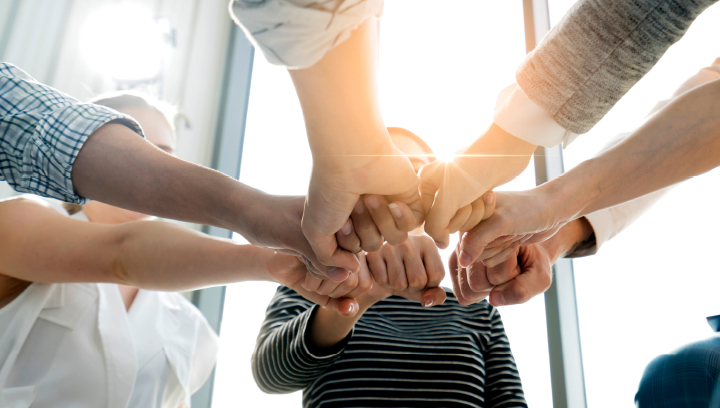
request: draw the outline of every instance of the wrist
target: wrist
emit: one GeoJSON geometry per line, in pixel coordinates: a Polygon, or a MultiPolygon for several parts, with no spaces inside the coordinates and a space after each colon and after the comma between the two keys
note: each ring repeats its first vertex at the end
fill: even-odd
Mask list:
{"type": "Polygon", "coordinates": [[[559,259],[571,253],[579,246],[587,242],[593,236],[594,230],[587,220],[583,216],[570,222],[564,226],[553,237],[540,244],[547,250],[552,265],[559,259]]]}

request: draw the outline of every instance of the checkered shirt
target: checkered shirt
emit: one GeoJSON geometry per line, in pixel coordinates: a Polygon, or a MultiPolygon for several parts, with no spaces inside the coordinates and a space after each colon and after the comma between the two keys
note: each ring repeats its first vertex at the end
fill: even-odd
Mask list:
{"type": "Polygon", "coordinates": [[[75,193],[71,177],[73,163],[86,140],[93,132],[103,125],[113,121],[123,124],[144,137],[141,127],[134,119],[109,108],[79,101],[51,87],[40,83],[12,64],[0,62],[0,181],[5,180],[17,191],[53,198],[72,203],[83,204],[87,200],[75,193]]]}

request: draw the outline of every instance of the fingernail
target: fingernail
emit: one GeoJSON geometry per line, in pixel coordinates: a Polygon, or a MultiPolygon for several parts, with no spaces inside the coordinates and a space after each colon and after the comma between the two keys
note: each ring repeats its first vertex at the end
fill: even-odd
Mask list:
{"type": "Polygon", "coordinates": [[[459,257],[458,260],[460,265],[464,267],[469,267],[472,263],[472,259],[470,256],[463,252],[461,252],[459,257]]]}
{"type": "Polygon", "coordinates": [[[364,208],[364,207],[361,200],[359,200],[356,204],[354,208],[354,212],[358,214],[360,214],[363,212],[364,208]]]}
{"type": "Polygon", "coordinates": [[[402,211],[400,210],[398,205],[394,203],[392,203],[388,205],[389,208],[394,217],[399,219],[402,218],[402,211]]]}
{"type": "Polygon", "coordinates": [[[493,204],[495,200],[495,193],[493,192],[489,192],[491,193],[486,194],[484,198],[484,200],[485,204],[489,206],[493,204]]]}
{"type": "Polygon", "coordinates": [[[425,307],[429,307],[433,305],[434,301],[432,297],[429,297],[425,299],[423,304],[424,304],[425,307]]]}
{"type": "Polygon", "coordinates": [[[495,294],[494,305],[495,306],[503,306],[507,304],[505,300],[504,296],[502,292],[496,291],[498,292],[491,292],[495,294]]]}
{"type": "Polygon", "coordinates": [[[448,244],[443,242],[439,242],[435,241],[436,245],[439,249],[446,249],[448,246],[448,244]]]}
{"type": "Polygon", "coordinates": [[[350,235],[350,234],[352,231],[352,225],[349,219],[346,222],[341,229],[341,233],[346,236],[350,235]]]}
{"type": "Polygon", "coordinates": [[[350,272],[347,270],[342,268],[336,267],[328,271],[328,277],[330,277],[333,281],[340,282],[344,281],[349,276],[350,272]]]}
{"type": "Polygon", "coordinates": [[[351,304],[348,310],[345,314],[346,316],[350,316],[353,315],[355,307],[354,304],[351,304]]]}
{"type": "Polygon", "coordinates": [[[380,204],[379,198],[377,196],[373,195],[367,198],[367,203],[371,208],[375,209],[379,208],[380,204]]]}

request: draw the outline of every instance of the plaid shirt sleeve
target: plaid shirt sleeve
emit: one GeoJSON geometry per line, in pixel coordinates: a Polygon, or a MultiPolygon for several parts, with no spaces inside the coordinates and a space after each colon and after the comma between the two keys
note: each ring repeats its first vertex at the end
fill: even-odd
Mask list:
{"type": "Polygon", "coordinates": [[[36,81],[23,71],[11,64],[0,62],[0,181],[5,180],[17,191],[53,198],[72,203],[83,204],[87,200],[75,193],[71,177],[73,163],[86,140],[98,128],[113,121],[127,126],[140,136],[144,137],[141,127],[133,118],[106,107],[81,102],[57,90],[36,81]]]}

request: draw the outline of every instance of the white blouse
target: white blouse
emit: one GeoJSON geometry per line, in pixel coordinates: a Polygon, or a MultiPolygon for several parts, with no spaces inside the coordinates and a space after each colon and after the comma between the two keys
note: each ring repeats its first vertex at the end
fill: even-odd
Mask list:
{"type": "MultiPolygon", "coordinates": [[[[177,408],[184,404],[190,408],[190,396],[199,389],[209,376],[215,364],[218,350],[218,338],[200,312],[182,296],[175,293],[140,290],[127,312],[117,284],[47,284],[33,283],[19,296],[0,310],[0,408],[32,408],[59,407],[88,408],[123,408],[130,407],[177,408]]],[[[57,203],[50,203],[57,211],[67,214],[57,203]]],[[[80,212],[72,218],[88,219],[80,212]]]]}

